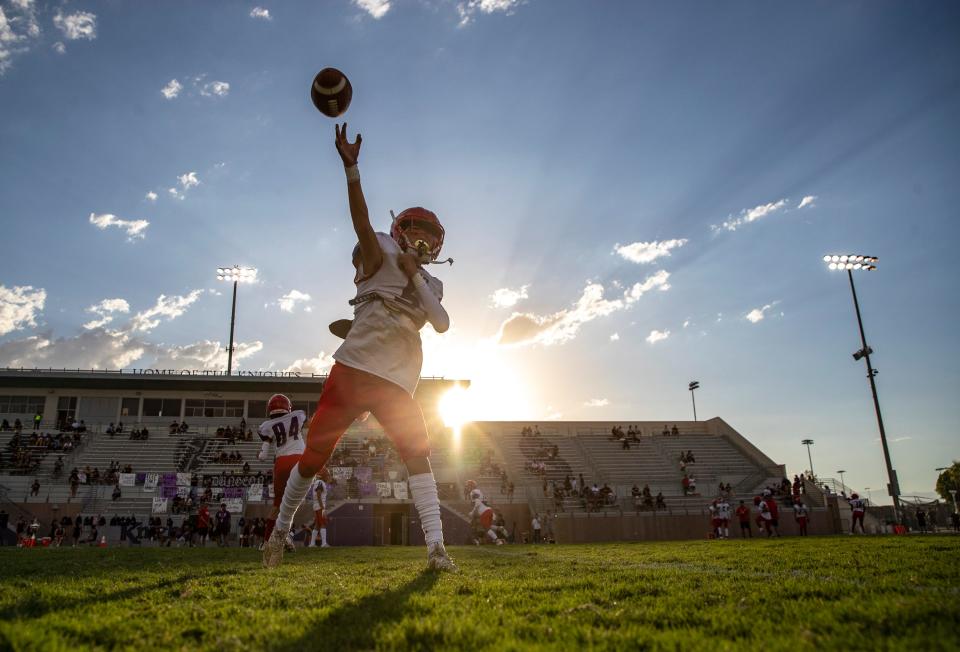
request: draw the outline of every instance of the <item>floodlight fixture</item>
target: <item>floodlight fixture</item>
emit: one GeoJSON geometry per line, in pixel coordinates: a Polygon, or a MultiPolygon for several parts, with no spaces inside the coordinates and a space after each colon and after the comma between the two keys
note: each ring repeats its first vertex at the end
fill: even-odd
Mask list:
{"type": "Polygon", "coordinates": [[[697,419],[695,400],[695,390],[700,387],[699,381],[691,381],[688,385],[688,389],[691,393],[691,397],[693,406],[693,410],[694,420],[696,423],[697,419]]]}

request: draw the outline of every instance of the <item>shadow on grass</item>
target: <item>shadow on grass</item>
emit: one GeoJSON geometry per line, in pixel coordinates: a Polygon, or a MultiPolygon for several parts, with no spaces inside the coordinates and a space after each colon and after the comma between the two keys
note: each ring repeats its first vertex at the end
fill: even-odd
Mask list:
{"type": "Polygon", "coordinates": [[[271,645],[269,649],[301,652],[306,649],[316,649],[320,646],[331,649],[371,649],[376,647],[375,633],[378,627],[393,622],[400,621],[415,609],[409,602],[412,596],[428,592],[437,583],[440,573],[424,569],[418,576],[398,588],[380,593],[374,593],[336,608],[317,621],[311,622],[307,630],[298,638],[271,645]]]}
{"type": "MultiPolygon", "coordinates": [[[[12,605],[0,615],[0,622],[40,618],[53,611],[61,613],[82,610],[90,605],[103,605],[108,603],[128,600],[148,592],[159,591],[184,586],[188,581],[198,579],[209,579],[223,576],[236,577],[237,570],[224,570],[199,574],[186,574],[154,583],[144,582],[110,593],[92,592],[89,597],[80,599],[72,597],[66,601],[62,596],[54,595],[44,597],[28,590],[22,591],[23,598],[12,605]]],[[[69,580],[65,576],[64,581],[69,580]]]]}

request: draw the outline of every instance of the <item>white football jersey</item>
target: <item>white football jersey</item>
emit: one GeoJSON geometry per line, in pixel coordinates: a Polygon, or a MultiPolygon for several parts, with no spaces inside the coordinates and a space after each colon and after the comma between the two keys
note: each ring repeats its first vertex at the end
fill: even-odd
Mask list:
{"type": "Polygon", "coordinates": [[[258,433],[262,441],[270,441],[274,447],[276,457],[302,454],[305,449],[303,430],[306,424],[306,416],[303,410],[296,410],[290,413],[265,421],[258,427],[258,433]]]}
{"type": "Polygon", "coordinates": [[[855,512],[865,512],[865,500],[857,498],[849,500],[850,508],[855,512]]]}
{"type": "Polygon", "coordinates": [[[318,511],[322,509],[326,510],[327,487],[326,483],[319,478],[314,480],[309,490],[309,495],[313,496],[313,510],[318,511]]]}
{"type": "Polygon", "coordinates": [[[717,506],[717,517],[721,519],[729,519],[731,514],[731,507],[729,503],[725,501],[721,501],[717,506]]]}
{"type": "MultiPolygon", "coordinates": [[[[379,232],[376,235],[382,251],[383,261],[380,268],[370,277],[363,277],[362,263],[355,278],[356,292],[353,324],[345,340],[333,355],[334,359],[347,366],[381,377],[402,387],[412,395],[417,386],[422,366],[422,347],[419,331],[424,325],[426,317],[414,284],[398,266],[398,257],[402,252],[399,245],[387,234],[379,232]]],[[[421,268],[420,273],[427,282],[429,288],[439,300],[443,298],[443,284],[421,268]]]]}
{"type": "Polygon", "coordinates": [[[795,503],[794,506],[795,515],[798,517],[807,517],[809,512],[807,506],[801,503],[795,503]]]}

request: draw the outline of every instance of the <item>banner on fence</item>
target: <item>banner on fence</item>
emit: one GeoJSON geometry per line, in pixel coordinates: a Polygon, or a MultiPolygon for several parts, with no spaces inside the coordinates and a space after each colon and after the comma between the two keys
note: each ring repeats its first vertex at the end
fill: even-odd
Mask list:
{"type": "Polygon", "coordinates": [[[353,477],[357,478],[361,483],[366,482],[371,482],[373,469],[370,467],[354,467],[353,477]]]}
{"type": "Polygon", "coordinates": [[[173,486],[177,485],[177,473],[163,473],[162,476],[162,484],[166,487],[173,486]]]}
{"type": "Polygon", "coordinates": [[[353,473],[353,467],[330,467],[329,469],[331,477],[338,481],[342,480],[344,481],[352,477],[353,473]]]}
{"type": "Polygon", "coordinates": [[[264,488],[262,484],[257,484],[251,485],[247,488],[247,500],[251,502],[262,502],[263,498],[263,490],[264,488]]]}
{"type": "Polygon", "coordinates": [[[241,487],[228,487],[223,490],[223,495],[227,498],[243,498],[245,493],[245,488],[241,487]]]}
{"type": "Polygon", "coordinates": [[[154,497],[152,500],[152,513],[156,514],[167,513],[167,508],[168,502],[166,498],[162,498],[154,497]]]}
{"type": "Polygon", "coordinates": [[[160,489],[160,497],[165,498],[172,498],[178,495],[176,486],[162,486],[160,489]]]}
{"type": "Polygon", "coordinates": [[[231,513],[239,513],[243,512],[243,498],[225,498],[223,502],[226,504],[227,511],[231,513]]]}
{"type": "Polygon", "coordinates": [[[143,487],[144,492],[153,492],[156,488],[158,484],[159,479],[159,475],[156,473],[147,473],[145,475],[143,487]]]}
{"type": "Polygon", "coordinates": [[[392,496],[392,484],[388,482],[377,482],[377,496],[382,497],[388,498],[392,496]]]}
{"type": "Polygon", "coordinates": [[[234,475],[220,474],[204,474],[203,481],[205,486],[208,484],[213,487],[248,487],[257,484],[263,484],[264,480],[264,476],[255,474],[234,475]]]}
{"type": "Polygon", "coordinates": [[[192,474],[190,473],[176,473],[176,486],[188,486],[191,484],[192,474]]]}
{"type": "Polygon", "coordinates": [[[132,473],[121,473],[118,477],[118,483],[120,486],[129,487],[135,486],[136,474],[132,473]]]}
{"type": "Polygon", "coordinates": [[[408,499],[407,482],[393,482],[393,489],[394,497],[398,499],[408,499]]]}

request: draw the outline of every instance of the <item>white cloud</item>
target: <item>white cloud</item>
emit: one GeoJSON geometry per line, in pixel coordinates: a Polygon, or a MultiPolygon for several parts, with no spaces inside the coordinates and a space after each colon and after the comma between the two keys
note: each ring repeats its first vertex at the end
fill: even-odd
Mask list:
{"type": "Polygon", "coordinates": [[[670,287],[667,281],[670,274],[662,269],[625,291],[623,299],[604,299],[604,287],[598,283],[588,283],[584,289],[581,296],[572,307],[549,315],[540,316],[532,313],[514,313],[502,323],[494,341],[504,345],[518,345],[541,344],[546,346],[563,343],[573,339],[585,323],[631,306],[646,292],[654,288],[665,290],[670,287]]]}
{"type": "Polygon", "coordinates": [[[147,332],[158,326],[163,318],[170,320],[174,319],[182,315],[190,305],[194,303],[203,292],[199,288],[184,296],[172,296],[160,295],[154,305],[147,310],[136,313],[129,324],[129,331],[134,332],[147,332]]]}
{"type": "MultiPolygon", "coordinates": [[[[289,312],[293,312],[298,302],[308,302],[311,298],[309,294],[294,289],[281,297],[278,301],[279,306],[282,311],[289,312]]],[[[309,308],[308,305],[305,309],[309,308]]]]}
{"type": "Polygon", "coordinates": [[[174,78],[161,89],[161,93],[168,101],[178,97],[183,88],[182,84],[175,78],[174,78]]]}
{"type": "Polygon", "coordinates": [[[670,250],[681,247],[687,243],[688,239],[671,239],[666,241],[637,242],[622,246],[618,243],[614,246],[614,251],[625,259],[635,263],[650,263],[661,257],[671,256],[670,250]]]}
{"type": "MultiPolygon", "coordinates": [[[[153,353],[157,356],[151,366],[162,369],[192,369],[213,370],[226,369],[228,361],[228,353],[224,344],[218,341],[203,340],[195,343],[179,346],[157,347],[153,353]]],[[[234,342],[233,362],[235,366],[240,361],[253,355],[263,349],[263,343],[259,341],[242,343],[234,342]]]]}
{"type": "Polygon", "coordinates": [[[682,328],[687,328],[690,324],[691,323],[690,320],[685,320],[683,323],[682,328]]]}
{"type": "Polygon", "coordinates": [[[174,187],[170,187],[167,191],[173,198],[182,200],[186,197],[178,191],[178,189],[174,187]]]}
{"type": "Polygon", "coordinates": [[[92,212],[89,217],[89,222],[102,230],[112,226],[125,230],[128,236],[128,240],[141,239],[145,238],[145,231],[149,224],[148,220],[126,220],[118,218],[114,215],[110,214],[97,215],[92,212]]]}
{"type": "Polygon", "coordinates": [[[224,97],[229,94],[230,86],[229,82],[219,81],[213,81],[203,85],[200,90],[200,94],[205,97],[216,96],[224,97]]]}
{"type": "Polygon", "coordinates": [[[104,299],[99,303],[87,308],[87,312],[98,315],[101,319],[93,320],[83,324],[83,328],[89,330],[102,327],[108,323],[113,322],[113,316],[111,313],[117,312],[128,313],[130,309],[128,302],[120,297],[115,299],[104,299]]]}
{"type": "Polygon", "coordinates": [[[96,16],[92,13],[80,11],[73,14],[65,15],[58,11],[53,20],[54,24],[64,35],[69,40],[87,39],[92,40],[96,38],[96,16]]]}
{"type": "Polygon", "coordinates": [[[511,307],[517,304],[520,300],[528,298],[528,291],[529,285],[524,285],[517,289],[503,288],[495,290],[490,296],[491,305],[495,307],[511,307]]]}
{"type": "Polygon", "coordinates": [[[13,58],[29,51],[32,39],[36,39],[40,33],[39,25],[36,21],[34,3],[24,0],[14,0],[9,7],[10,12],[9,16],[2,5],[0,5],[0,77],[11,67],[13,58]]]}
{"type": "Polygon", "coordinates": [[[354,0],[354,4],[359,8],[365,11],[375,19],[380,19],[391,9],[391,0],[354,0]]]}
{"type": "Polygon", "coordinates": [[[619,341],[620,337],[619,334],[615,332],[609,336],[610,341],[619,341]]]}
{"type": "Polygon", "coordinates": [[[157,193],[156,193],[152,191],[148,191],[145,196],[145,200],[152,202],[157,202],[156,201],[158,197],[157,193]]]}
{"type": "Polygon", "coordinates": [[[748,313],[745,318],[752,323],[756,324],[757,323],[765,318],[767,312],[780,302],[779,301],[775,301],[770,304],[766,304],[760,308],[755,308],[748,313]]]}
{"type": "Polygon", "coordinates": [[[819,198],[813,195],[809,195],[802,198],[797,208],[800,209],[810,206],[815,206],[815,201],[819,198]]]}
{"type": "Polygon", "coordinates": [[[661,291],[668,291],[671,287],[668,281],[670,274],[664,270],[659,270],[648,277],[642,282],[638,282],[624,292],[625,301],[629,304],[634,302],[647,292],[655,288],[661,291]]]}
{"type": "Polygon", "coordinates": [[[261,7],[257,6],[250,10],[249,16],[256,19],[260,19],[268,21],[272,20],[271,16],[268,9],[261,7]]]}
{"type": "Polygon", "coordinates": [[[58,41],[52,45],[52,49],[57,53],[62,55],[66,53],[66,45],[62,42],[58,41]]]}
{"type": "Polygon", "coordinates": [[[603,407],[609,405],[610,401],[606,398],[594,398],[584,402],[584,407],[603,407]]]}
{"type": "Polygon", "coordinates": [[[183,174],[177,177],[182,187],[186,190],[199,185],[200,183],[197,177],[197,173],[194,171],[183,174]]]}
{"type": "Polygon", "coordinates": [[[331,355],[321,351],[315,358],[301,359],[297,359],[284,369],[285,372],[290,372],[311,373],[320,375],[328,373],[335,362],[331,355]]]}
{"type": "Polygon", "coordinates": [[[787,206],[787,199],[781,199],[777,201],[760,205],[750,209],[743,209],[737,217],[730,216],[719,226],[715,225],[711,225],[711,229],[716,233],[724,230],[732,232],[743,226],[775,213],[787,206]]]}
{"type": "Polygon", "coordinates": [[[667,331],[652,330],[649,335],[645,338],[648,343],[653,344],[659,341],[667,339],[670,335],[672,331],[666,330],[667,331]]]}
{"type": "Polygon", "coordinates": [[[457,4],[457,10],[460,17],[460,26],[464,26],[470,23],[478,11],[485,14],[490,14],[498,11],[511,14],[514,8],[520,4],[520,0],[465,0],[457,4]]]}
{"type": "Polygon", "coordinates": [[[36,327],[35,317],[43,309],[46,298],[46,292],[43,288],[35,289],[31,286],[16,286],[9,288],[0,284],[0,336],[4,335],[15,330],[19,330],[27,326],[36,327]]]}

